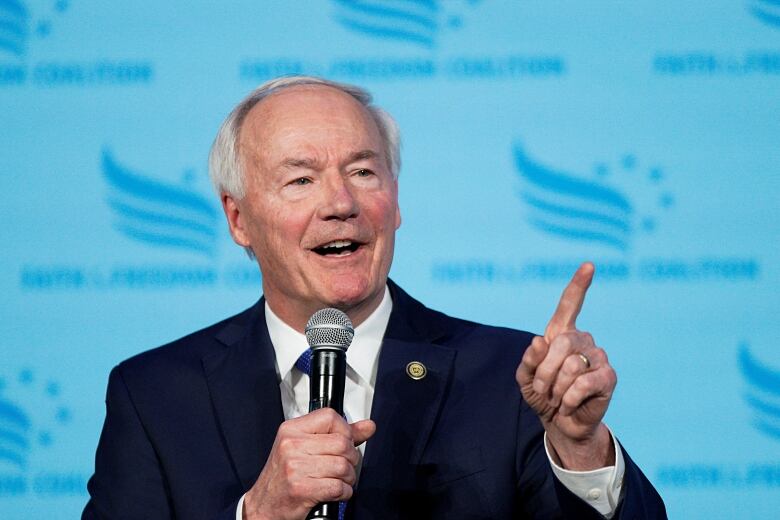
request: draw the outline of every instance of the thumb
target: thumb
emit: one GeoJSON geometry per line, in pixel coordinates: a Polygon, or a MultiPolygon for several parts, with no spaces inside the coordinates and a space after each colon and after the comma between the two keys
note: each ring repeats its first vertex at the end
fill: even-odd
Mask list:
{"type": "Polygon", "coordinates": [[[350,424],[354,445],[358,446],[373,436],[376,430],[376,423],[368,418],[367,420],[363,420],[350,424]]]}

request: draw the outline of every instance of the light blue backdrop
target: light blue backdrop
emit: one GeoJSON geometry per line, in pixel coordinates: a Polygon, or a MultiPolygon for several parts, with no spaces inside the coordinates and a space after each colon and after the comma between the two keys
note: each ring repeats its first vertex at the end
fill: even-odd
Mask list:
{"type": "Polygon", "coordinates": [[[665,498],[672,518],[774,518],[780,508],[780,331],[778,323],[780,159],[780,4],[777,0],[509,1],[364,0],[356,1],[131,2],[0,0],[0,186],[3,194],[0,263],[0,518],[76,518],[86,499],[85,490],[104,413],[103,397],[109,369],[121,360],[240,311],[260,297],[259,274],[229,237],[207,179],[206,154],[218,125],[233,105],[257,84],[280,73],[313,73],[363,85],[399,120],[404,140],[400,195],[403,218],[392,276],[416,297],[446,312],[480,321],[541,331],[568,277],[581,260],[594,259],[598,272],[580,321],[607,350],[620,378],[607,421],[665,498]]]}

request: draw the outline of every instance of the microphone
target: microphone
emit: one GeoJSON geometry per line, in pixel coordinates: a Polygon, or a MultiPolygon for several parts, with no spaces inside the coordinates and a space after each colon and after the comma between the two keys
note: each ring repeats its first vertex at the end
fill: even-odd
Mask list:
{"type": "MultiPolygon", "coordinates": [[[[344,415],[343,406],[346,372],[346,352],[354,336],[354,329],[348,316],[342,311],[332,308],[325,308],[314,313],[306,324],[305,331],[307,341],[312,351],[312,359],[310,379],[310,397],[309,412],[326,407],[332,408],[340,415],[344,415]]],[[[338,520],[339,502],[328,502],[319,504],[308,513],[307,519],[319,519],[338,520]]]]}

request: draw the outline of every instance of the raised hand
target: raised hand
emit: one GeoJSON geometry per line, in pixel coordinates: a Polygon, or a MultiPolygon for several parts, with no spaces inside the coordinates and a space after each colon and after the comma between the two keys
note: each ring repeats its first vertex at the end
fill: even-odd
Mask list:
{"type": "Polygon", "coordinates": [[[355,466],[360,458],[356,447],[364,442],[374,434],[376,427],[374,421],[366,420],[349,424],[331,408],[323,408],[301,417],[285,421],[280,427],[265,466],[254,485],[245,495],[243,519],[281,519],[302,520],[317,503],[346,500],[352,496],[352,486],[356,480],[355,466]]]}
{"type": "Polygon", "coordinates": [[[606,412],[617,381],[615,370],[610,366],[605,351],[596,346],[591,335],[576,329],[576,321],[595,271],[593,264],[584,262],[579,268],[564,291],[557,307],[546,328],[544,337],[536,336],[526,351],[516,372],[516,378],[524,399],[539,415],[555,453],[566,469],[587,470],[613,464],[614,453],[609,432],[601,421],[606,412]]]}

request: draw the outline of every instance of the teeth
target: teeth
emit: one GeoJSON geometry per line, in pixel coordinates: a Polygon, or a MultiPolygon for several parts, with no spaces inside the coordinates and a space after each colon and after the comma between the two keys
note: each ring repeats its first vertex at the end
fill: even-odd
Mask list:
{"type": "Polygon", "coordinates": [[[321,247],[326,248],[338,248],[347,247],[351,245],[352,243],[351,241],[343,240],[338,240],[329,243],[321,247]]]}

